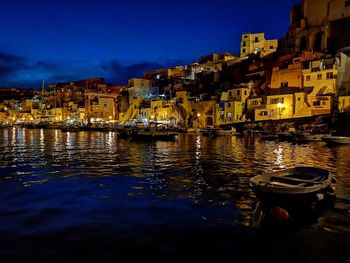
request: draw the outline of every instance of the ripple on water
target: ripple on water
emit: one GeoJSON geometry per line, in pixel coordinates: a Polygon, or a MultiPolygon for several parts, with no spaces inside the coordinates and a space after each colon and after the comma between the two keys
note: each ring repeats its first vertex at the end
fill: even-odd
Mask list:
{"type": "Polygon", "coordinates": [[[127,218],[123,225],[141,224],[140,215],[157,220],[181,221],[185,217],[184,212],[190,213],[191,220],[200,220],[230,223],[240,222],[247,225],[251,219],[256,199],[249,187],[249,179],[255,175],[299,165],[316,166],[331,170],[338,179],[336,191],[337,198],[335,208],[327,212],[326,217],[323,221],[323,227],[332,231],[349,233],[350,189],[350,147],[328,147],[321,143],[295,144],[280,142],[261,141],[253,138],[223,137],[212,139],[195,134],[191,135],[182,134],[173,142],[137,142],[118,139],[115,133],[81,132],[77,133],[66,133],[56,130],[24,130],[18,133],[15,129],[10,131],[0,130],[0,153],[0,197],[3,202],[0,206],[0,223],[12,225],[18,231],[24,230],[25,226],[37,226],[37,232],[41,225],[45,229],[52,227],[49,222],[60,220],[62,227],[91,224],[97,220],[112,225],[120,223],[127,218]],[[146,210],[158,204],[165,209],[146,210]],[[18,210],[14,211],[12,205],[17,205],[18,210]],[[172,214],[172,208],[179,213],[172,214]],[[127,213],[124,217],[117,213],[127,213]],[[25,203],[29,199],[33,203],[25,203]],[[115,220],[110,219],[115,216],[115,220]]]}

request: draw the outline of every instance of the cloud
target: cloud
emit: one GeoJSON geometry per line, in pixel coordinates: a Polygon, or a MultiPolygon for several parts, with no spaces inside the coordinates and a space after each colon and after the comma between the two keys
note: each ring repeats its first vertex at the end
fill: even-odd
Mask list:
{"type": "Polygon", "coordinates": [[[38,87],[43,79],[49,81],[69,81],[70,79],[56,77],[68,76],[73,77],[72,70],[65,66],[58,63],[53,62],[49,62],[41,60],[37,61],[33,61],[28,58],[12,54],[6,53],[0,51],[0,87],[38,87]]]}
{"type": "Polygon", "coordinates": [[[13,73],[26,67],[27,60],[26,58],[10,54],[5,54],[7,53],[0,52],[0,76],[1,78],[6,77],[13,73]]]}
{"type": "Polygon", "coordinates": [[[105,62],[101,62],[101,69],[106,72],[108,76],[110,81],[117,83],[125,83],[130,79],[134,77],[142,77],[144,72],[166,67],[167,66],[157,63],[149,62],[145,62],[128,65],[124,65],[122,64],[117,60],[110,60],[112,61],[105,62]]]}
{"type": "Polygon", "coordinates": [[[64,82],[74,81],[92,77],[100,77],[105,78],[107,82],[118,84],[126,84],[129,79],[136,77],[143,77],[144,72],[162,68],[166,68],[177,65],[184,65],[183,61],[175,60],[164,60],[160,63],[156,62],[145,61],[131,64],[125,64],[116,59],[112,60],[93,63],[77,61],[66,61],[59,63],[55,61],[36,60],[12,54],[5,53],[0,51],[0,87],[28,87],[35,88],[40,87],[42,80],[45,80],[45,83],[64,82]]]}

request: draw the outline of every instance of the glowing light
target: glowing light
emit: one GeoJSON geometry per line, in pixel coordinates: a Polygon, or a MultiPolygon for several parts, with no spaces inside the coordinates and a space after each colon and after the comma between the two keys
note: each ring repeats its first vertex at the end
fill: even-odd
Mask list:
{"type": "Polygon", "coordinates": [[[200,117],[202,115],[199,113],[197,113],[197,117],[200,117]]]}
{"type": "Polygon", "coordinates": [[[280,108],[282,108],[283,104],[279,102],[278,104],[277,102],[277,107],[280,108]]]}

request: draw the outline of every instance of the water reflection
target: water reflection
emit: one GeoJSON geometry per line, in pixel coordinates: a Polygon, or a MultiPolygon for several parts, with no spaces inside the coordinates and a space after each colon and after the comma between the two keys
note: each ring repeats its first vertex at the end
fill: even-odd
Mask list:
{"type": "MultiPolygon", "coordinates": [[[[23,221],[27,220],[33,210],[31,201],[40,200],[46,209],[61,209],[60,216],[53,216],[53,222],[60,217],[67,217],[62,221],[62,227],[69,227],[78,223],[84,225],[99,220],[103,223],[109,222],[111,217],[116,224],[124,220],[126,225],[143,224],[148,220],[157,220],[169,222],[185,219],[192,222],[203,221],[207,223],[232,225],[237,224],[250,225],[254,216],[253,212],[257,201],[249,186],[249,179],[254,175],[285,168],[300,164],[320,167],[331,170],[337,178],[336,199],[333,209],[321,216],[323,223],[319,226],[329,231],[349,233],[350,189],[350,146],[345,146],[329,148],[322,143],[292,144],[284,142],[264,141],[250,137],[221,137],[213,139],[194,134],[182,134],[174,142],[138,142],[121,139],[113,132],[62,132],[58,130],[36,130],[11,128],[0,130],[0,148],[1,152],[0,167],[0,196],[4,202],[0,205],[1,211],[12,211],[14,205],[21,207],[26,213],[17,212],[13,225],[17,232],[23,230],[23,221]],[[123,212],[115,216],[119,208],[123,212]]],[[[13,217],[0,217],[0,233],[13,217]]],[[[54,227],[46,220],[47,228],[54,227]]],[[[37,207],[38,211],[45,208],[37,207]]]]}

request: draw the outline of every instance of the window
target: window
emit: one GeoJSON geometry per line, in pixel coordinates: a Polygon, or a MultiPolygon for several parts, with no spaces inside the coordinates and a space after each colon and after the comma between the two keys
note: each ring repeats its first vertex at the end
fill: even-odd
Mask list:
{"type": "Polygon", "coordinates": [[[232,121],[232,113],[228,112],[227,115],[227,119],[225,120],[229,121],[232,121]]]}
{"type": "Polygon", "coordinates": [[[275,99],[270,99],[270,104],[273,104],[284,103],[284,98],[273,98],[275,99]]]}
{"type": "Polygon", "coordinates": [[[306,75],[306,81],[310,81],[311,80],[311,76],[310,75],[306,75]]]}
{"type": "Polygon", "coordinates": [[[237,96],[240,96],[240,90],[237,90],[237,96]]]}
{"type": "Polygon", "coordinates": [[[246,96],[247,95],[247,91],[245,89],[244,91],[244,95],[246,96]]]}
{"type": "Polygon", "coordinates": [[[328,72],[326,76],[326,79],[333,79],[334,78],[333,73],[334,72],[328,72]]]}
{"type": "Polygon", "coordinates": [[[223,121],[225,117],[225,113],[223,112],[221,112],[220,115],[219,119],[222,121],[223,121]]]}
{"type": "Polygon", "coordinates": [[[274,49],[274,47],[272,46],[270,46],[270,49],[274,49]]]}
{"type": "Polygon", "coordinates": [[[243,48],[242,51],[242,53],[246,53],[246,49],[243,48]]]}
{"type": "Polygon", "coordinates": [[[321,80],[322,78],[322,74],[318,74],[317,77],[318,80],[321,80]]]}
{"type": "Polygon", "coordinates": [[[324,106],[327,104],[324,100],[322,103],[323,107],[324,106]]]}
{"type": "Polygon", "coordinates": [[[268,111],[261,111],[260,114],[260,116],[268,116],[268,111]]]}
{"type": "Polygon", "coordinates": [[[231,107],[231,103],[228,103],[228,107],[231,107]]]}
{"type": "Polygon", "coordinates": [[[313,104],[313,106],[320,106],[321,104],[321,102],[319,101],[314,101],[313,104]]]}
{"type": "Polygon", "coordinates": [[[104,107],[105,108],[107,108],[107,104],[105,102],[104,107]]]}
{"type": "Polygon", "coordinates": [[[281,85],[282,88],[288,88],[288,82],[282,82],[281,85]]]}
{"type": "Polygon", "coordinates": [[[259,38],[257,37],[255,37],[255,43],[259,42],[259,38]]]}
{"type": "Polygon", "coordinates": [[[246,47],[246,42],[243,42],[242,45],[244,47],[246,47]]]}
{"type": "Polygon", "coordinates": [[[350,6],[350,0],[345,0],[345,6],[350,6]]]}
{"type": "Polygon", "coordinates": [[[300,101],[301,101],[301,98],[299,96],[297,100],[300,101]]]}

